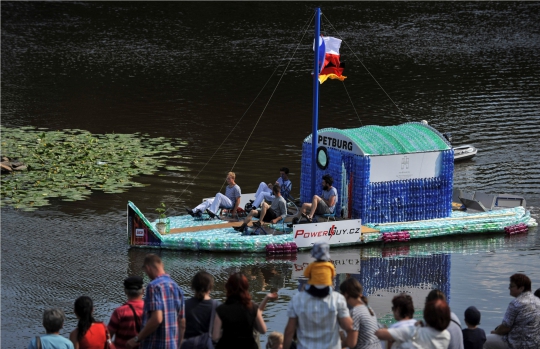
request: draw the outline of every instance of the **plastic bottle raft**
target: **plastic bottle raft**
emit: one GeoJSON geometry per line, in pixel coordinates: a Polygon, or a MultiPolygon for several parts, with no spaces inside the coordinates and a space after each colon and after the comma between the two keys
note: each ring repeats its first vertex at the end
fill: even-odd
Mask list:
{"type": "MultiPolygon", "coordinates": [[[[215,220],[197,221],[186,215],[169,217],[171,234],[160,234],[156,228],[157,221],[151,223],[132,202],[128,202],[128,242],[131,247],[154,248],[200,251],[259,252],[275,256],[295,254],[298,249],[293,233],[244,236],[232,229],[230,223],[215,220]],[[179,229],[186,229],[195,231],[177,233],[173,231],[179,229]]],[[[387,223],[367,223],[363,225],[377,232],[362,234],[360,240],[352,244],[362,245],[368,243],[375,243],[406,242],[414,239],[463,234],[494,233],[505,233],[509,235],[527,233],[528,227],[537,226],[536,220],[530,216],[530,212],[521,207],[471,214],[455,210],[450,218],[437,219],[422,221],[387,223]]],[[[342,244],[346,247],[351,244],[342,244]]]]}

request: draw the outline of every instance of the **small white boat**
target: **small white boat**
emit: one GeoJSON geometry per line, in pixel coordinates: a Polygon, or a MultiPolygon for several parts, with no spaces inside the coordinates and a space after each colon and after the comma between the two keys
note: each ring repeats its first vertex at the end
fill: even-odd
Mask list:
{"type": "Polygon", "coordinates": [[[467,145],[462,145],[455,147],[453,147],[454,151],[454,161],[459,161],[471,159],[473,157],[477,154],[477,150],[473,145],[465,144],[467,145]]]}

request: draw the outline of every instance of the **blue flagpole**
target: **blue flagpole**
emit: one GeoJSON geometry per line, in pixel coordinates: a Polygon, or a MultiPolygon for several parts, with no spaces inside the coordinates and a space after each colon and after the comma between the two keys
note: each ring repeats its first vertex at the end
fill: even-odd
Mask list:
{"type": "Polygon", "coordinates": [[[319,51],[320,29],[320,8],[316,8],[315,21],[315,31],[314,35],[315,39],[313,84],[313,104],[312,127],[312,150],[311,173],[311,196],[316,195],[316,169],[317,165],[316,160],[317,156],[316,152],[318,143],[318,123],[319,89],[319,83],[318,79],[319,75],[319,51]]]}

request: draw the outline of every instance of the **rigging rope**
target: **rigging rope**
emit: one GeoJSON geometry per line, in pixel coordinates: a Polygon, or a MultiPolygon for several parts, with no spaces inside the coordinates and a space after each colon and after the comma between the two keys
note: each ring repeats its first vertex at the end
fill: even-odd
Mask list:
{"type": "Polygon", "coordinates": [[[348,44],[343,38],[339,32],[333,25],[327,17],[323,14],[322,15],[328,22],[334,31],[337,33],[339,37],[346,45],[356,58],[376,83],[398,110],[408,121],[408,118],[393,100],[378,81],[364,64],[358,57],[354,51],[352,50],[348,44]]]}
{"type": "MultiPolygon", "coordinates": [[[[275,75],[281,64],[281,60],[278,65],[241,117],[201,169],[195,176],[191,182],[184,189],[178,197],[182,197],[185,192],[193,183],[198,177],[222,147],[246,115],[271,80],[275,75]]],[[[304,32],[298,44],[295,48],[292,56],[289,60],[282,74],[271,95],[259,116],[256,123],[243,146],[230,171],[232,171],[237,163],[253,134],[263,115],[283,78],[284,75],[287,70],[310,26],[313,21],[315,15],[314,13],[309,21],[305,26],[304,32]]],[[[368,73],[399,111],[406,119],[407,117],[397,105],[381,85],[348,44],[326,16],[322,12],[321,14],[337,34],[339,38],[342,40],[368,73]]],[[[343,81],[343,86],[352,105],[359,122],[363,125],[349,93],[343,81]]],[[[226,183],[226,181],[224,181],[219,191],[221,191],[226,183]]],[[[288,56],[290,50],[289,50],[285,56],[288,56]]]]}
{"type": "MultiPolygon", "coordinates": [[[[271,95],[263,109],[256,123],[243,146],[240,152],[231,169],[231,172],[241,156],[241,155],[254,132],[263,115],[278,87],[285,74],[285,73],[296,53],[302,41],[305,36],[308,29],[315,15],[313,15],[309,22],[306,24],[304,32],[298,44],[294,50],[292,57],[289,60],[282,74],[271,95]]],[[[275,73],[281,64],[281,62],[274,72],[275,73]]],[[[225,181],[220,189],[221,190],[225,184],[225,181]]]]}
{"type": "MultiPolygon", "coordinates": [[[[266,87],[281,65],[281,61],[276,68],[258,93],[241,117],[222,142],[203,166],[200,171],[196,174],[192,181],[186,186],[179,196],[181,198],[187,189],[189,188],[202,172],[225,143],[237,127],[266,87]]],[[[268,103],[265,106],[265,107],[253,129],[243,147],[238,157],[232,166],[231,171],[233,170],[237,162],[250,139],[265,110],[268,105],[268,103]]],[[[284,73],[289,65],[294,57],[294,56],[312,21],[315,15],[314,14],[309,21],[304,27],[306,28],[299,43],[296,47],[293,55],[285,68],[284,73]]],[[[224,181],[219,191],[221,192],[226,181],[224,181]]],[[[276,89],[282,79],[284,74],[282,76],[278,82],[276,89]]],[[[275,92],[275,88],[270,98],[269,102],[275,92]]],[[[286,53],[285,57],[287,57],[290,51],[290,50],[286,53]]]]}
{"type": "Polygon", "coordinates": [[[349,94],[344,81],[342,81],[342,84],[348,96],[355,113],[361,125],[363,126],[363,124],[356,109],[351,97],[350,98],[350,94],[349,94]]]}

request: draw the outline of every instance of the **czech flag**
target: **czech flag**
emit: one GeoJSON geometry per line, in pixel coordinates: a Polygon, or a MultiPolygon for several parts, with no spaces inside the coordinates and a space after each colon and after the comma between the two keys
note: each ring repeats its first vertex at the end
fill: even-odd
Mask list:
{"type": "Polygon", "coordinates": [[[340,62],[340,56],[339,51],[342,40],[332,37],[326,37],[322,36],[319,40],[319,67],[320,65],[319,77],[320,85],[329,78],[332,79],[337,79],[342,81],[347,77],[342,75],[344,68],[344,64],[340,62]]]}

